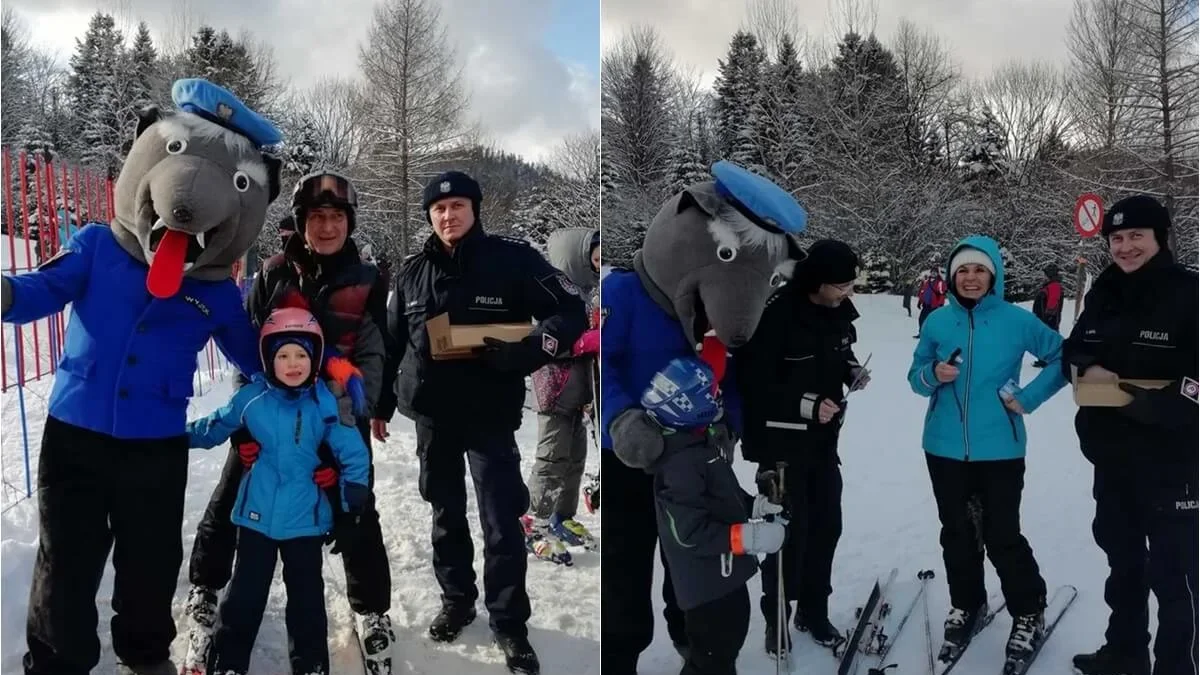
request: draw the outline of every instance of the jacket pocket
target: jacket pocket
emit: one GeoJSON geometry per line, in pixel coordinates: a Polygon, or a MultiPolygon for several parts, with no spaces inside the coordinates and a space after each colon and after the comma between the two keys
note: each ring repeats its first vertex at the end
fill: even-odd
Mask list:
{"type": "Polygon", "coordinates": [[[239,516],[245,518],[249,499],[249,488],[254,475],[253,468],[246,473],[246,475],[242,482],[241,507],[239,510],[239,516]]]}
{"type": "Polygon", "coordinates": [[[93,373],[95,369],[95,360],[88,357],[63,355],[59,367],[60,369],[72,375],[81,379],[88,379],[93,373]]]}
{"type": "Polygon", "coordinates": [[[1014,441],[1019,441],[1018,433],[1016,425],[1015,414],[1006,406],[1002,397],[997,392],[997,398],[1009,424],[1014,441]]]}

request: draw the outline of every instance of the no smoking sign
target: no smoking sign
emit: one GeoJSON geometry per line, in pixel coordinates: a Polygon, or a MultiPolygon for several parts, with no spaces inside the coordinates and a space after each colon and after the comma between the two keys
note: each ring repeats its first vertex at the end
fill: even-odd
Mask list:
{"type": "Polygon", "coordinates": [[[1088,238],[1096,235],[1100,230],[1103,219],[1103,201],[1101,197],[1093,193],[1087,193],[1080,196],[1075,205],[1073,213],[1073,223],[1076,229],[1083,238],[1088,238]]]}

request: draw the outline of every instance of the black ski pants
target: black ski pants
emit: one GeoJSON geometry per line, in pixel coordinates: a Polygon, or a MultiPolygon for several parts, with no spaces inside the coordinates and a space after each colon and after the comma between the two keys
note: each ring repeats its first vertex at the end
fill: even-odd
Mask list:
{"type": "Polygon", "coordinates": [[[1030,614],[1044,610],[1046,601],[1046,587],[1031,549],[1020,528],[1020,503],[1024,482],[1025,460],[1021,459],[967,462],[925,454],[942,528],[940,538],[952,606],[964,610],[972,610],[984,604],[987,598],[984,580],[984,551],[997,571],[1009,613],[1014,616],[1030,614]]]}
{"type": "Polygon", "coordinates": [[[465,475],[468,464],[474,485],[484,543],[483,585],[490,626],[495,633],[518,637],[526,636],[531,609],[526,587],[527,558],[524,531],[519,518],[529,509],[529,493],[521,474],[519,449],[512,431],[438,427],[418,422],[416,426],[420,495],[432,508],[432,541],[434,574],[442,590],[442,601],[445,606],[471,607],[478,597],[474,567],[474,549],[468,523],[465,475]]]}
{"type": "MultiPolygon", "coordinates": [[[[212,589],[221,589],[229,582],[237,543],[238,529],[230,519],[244,471],[235,446],[231,443],[227,459],[196,533],[189,564],[189,582],[212,589]]],[[[390,569],[373,493],[361,516],[354,546],[341,554],[347,582],[347,595],[352,609],[356,614],[387,613],[391,604],[390,569]]],[[[368,419],[358,419],[358,427],[370,454],[372,450],[368,419]]],[[[336,514],[341,508],[340,492],[336,487],[329,490],[330,502],[336,514]]],[[[328,448],[321,446],[322,460],[333,467],[337,465],[328,448]]],[[[372,462],[369,475],[369,487],[373,487],[374,467],[372,462]]]]}
{"type": "Polygon", "coordinates": [[[328,673],[329,669],[327,618],[324,595],[322,537],[303,537],[277,541],[249,528],[239,528],[236,564],[228,590],[220,605],[207,665],[208,673],[247,673],[252,652],[269,596],[277,560],[282,560],[287,603],[285,613],[291,669],[293,673],[328,673]]]}
{"type": "Polygon", "coordinates": [[[39,541],[28,608],[24,668],[26,675],[85,675],[100,661],[96,597],[111,549],[113,557],[114,577],[111,629],[113,649],[120,661],[131,666],[145,666],[167,661],[176,630],[171,607],[183,554],[181,533],[187,476],[188,444],[186,436],[147,440],[118,439],[47,417],[38,466],[39,541]]]}
{"type": "MultiPolygon", "coordinates": [[[[843,482],[836,454],[823,454],[815,461],[790,465],[785,470],[785,500],[790,519],[783,548],[785,597],[789,604],[787,617],[791,614],[790,602],[796,601],[798,611],[810,617],[828,618],[828,599],[832,592],[831,581],[833,557],[842,531],[842,499],[843,482]]],[[[761,562],[762,582],[761,610],[768,625],[773,625],[777,614],[778,554],[769,554],[761,562]]],[[[775,469],[774,465],[759,465],[759,472],[775,469]]],[[[812,449],[815,455],[820,450],[812,449]]]]}
{"type": "Polygon", "coordinates": [[[685,612],[686,633],[690,647],[688,655],[679,675],[736,675],[736,660],[744,644],[749,629],[750,613],[750,603],[749,592],[744,585],[731,593],[685,612]]]}
{"type": "Polygon", "coordinates": [[[1105,641],[1115,649],[1134,658],[1143,658],[1150,643],[1148,597],[1153,590],[1158,604],[1158,628],[1154,643],[1154,675],[1197,675],[1198,579],[1198,525],[1196,470],[1162,465],[1147,457],[1160,448],[1150,448],[1136,461],[1112,461],[1096,463],[1093,493],[1097,505],[1093,529],[1095,540],[1108,558],[1110,573],[1105,585],[1105,600],[1111,610],[1105,641]]]}
{"type": "MultiPolygon", "coordinates": [[[[601,656],[606,675],[634,675],[640,654],[652,643],[655,623],[652,602],[656,546],[658,542],[652,474],[623,465],[610,448],[601,451],[601,473],[610,491],[604,507],[607,520],[620,524],[606,533],[602,558],[601,613],[601,656]]],[[[675,645],[689,644],[683,612],[678,607],[666,559],[659,545],[659,557],[662,563],[662,595],[668,634],[675,645]]]]}

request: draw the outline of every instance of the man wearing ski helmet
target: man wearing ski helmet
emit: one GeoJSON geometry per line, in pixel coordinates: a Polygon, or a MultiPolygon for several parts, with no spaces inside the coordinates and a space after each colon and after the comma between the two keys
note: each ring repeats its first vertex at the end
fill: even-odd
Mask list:
{"type": "Polygon", "coordinates": [[[1074,422],[1083,454],[1094,466],[1093,495],[1097,505],[1092,529],[1097,544],[1106,554],[1110,570],[1103,595],[1111,610],[1102,648],[1095,652],[1074,657],[1074,668],[1086,675],[1165,675],[1197,672],[1197,603],[1198,459],[1196,444],[1200,415],[1198,411],[1197,315],[1198,293],[1197,275],[1176,261],[1167,244],[1170,221],[1168,209],[1149,196],[1137,195],[1118,201],[1104,217],[1102,230],[1114,262],[1099,274],[1086,297],[1083,310],[1064,345],[1062,366],[1065,375],[1169,381],[1162,389],[1144,389],[1126,381],[1118,385],[1133,398],[1123,407],[1080,407],[1074,422]],[[1157,632],[1154,638],[1154,667],[1150,669],[1148,595],[1152,590],[1158,602],[1157,632]]]}
{"type": "MultiPolygon", "coordinates": [[[[384,374],[387,285],[375,266],[362,262],[353,235],[358,198],[351,180],[331,171],[317,171],[301,178],[293,189],[291,217],[297,230],[285,238],[283,251],[264,262],[247,299],[247,310],[258,327],[272,311],[282,306],[303,306],[317,316],[329,348],[350,361],[362,374],[367,408],[354,412],[355,422],[370,451],[370,422],[383,385],[384,374]]],[[[390,571],[373,496],[358,516],[336,514],[333,551],[342,554],[347,580],[347,593],[358,622],[356,628],[366,656],[378,673],[389,673],[391,644],[395,639],[387,612],[390,606],[390,571]]],[[[200,625],[215,603],[217,591],[228,582],[232,566],[236,533],[229,519],[244,467],[253,464],[258,444],[243,431],[233,437],[233,446],[196,536],[188,574],[193,585],[188,606],[194,622],[200,625]]],[[[336,464],[326,446],[320,449],[326,463],[313,478],[324,490],[336,489],[336,464]]]]}
{"type": "Polygon", "coordinates": [[[525,587],[527,562],[524,534],[519,518],[529,508],[529,494],[524,483],[514,432],[522,423],[526,376],[557,357],[567,356],[586,325],[585,306],[575,285],[523,240],[486,234],[480,218],[482,194],[479,184],[465,173],[450,171],[435,177],[424,190],[423,207],[434,231],[419,252],[407,258],[396,275],[388,312],[391,345],[386,372],[395,379],[394,391],[385,391],[376,425],[380,428],[396,409],[416,422],[421,495],[432,507],[433,568],[442,592],[442,609],[428,628],[432,640],[453,642],[476,617],[477,590],[471,536],[468,528],[464,472],[469,464],[477,495],[484,542],[484,587],[491,628],[512,672],[539,673],[538,661],[526,634],[531,605],[525,587]],[[448,311],[452,325],[538,321],[530,335],[517,343],[492,340],[472,359],[432,360],[425,321],[448,311]]]}

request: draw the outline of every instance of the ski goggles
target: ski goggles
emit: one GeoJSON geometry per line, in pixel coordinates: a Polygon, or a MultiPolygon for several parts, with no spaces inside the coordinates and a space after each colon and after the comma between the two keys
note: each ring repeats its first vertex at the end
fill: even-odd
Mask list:
{"type": "Polygon", "coordinates": [[[324,173],[308,177],[298,184],[293,197],[293,204],[299,206],[314,206],[324,204],[344,205],[352,208],[357,208],[357,194],[353,186],[347,178],[334,173],[324,173]]]}

